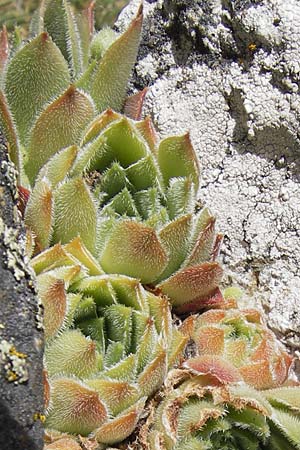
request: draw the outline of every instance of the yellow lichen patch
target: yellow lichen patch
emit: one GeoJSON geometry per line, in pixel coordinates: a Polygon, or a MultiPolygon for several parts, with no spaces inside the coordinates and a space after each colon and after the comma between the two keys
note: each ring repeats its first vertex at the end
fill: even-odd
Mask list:
{"type": "Polygon", "coordinates": [[[29,356],[24,353],[22,353],[16,350],[15,346],[12,346],[9,351],[10,355],[13,355],[19,358],[24,359],[28,357],[29,356]]]}
{"type": "Polygon", "coordinates": [[[43,414],[39,412],[35,412],[37,413],[34,413],[33,418],[34,421],[42,421],[40,422],[44,423],[46,419],[46,416],[43,414]]]}

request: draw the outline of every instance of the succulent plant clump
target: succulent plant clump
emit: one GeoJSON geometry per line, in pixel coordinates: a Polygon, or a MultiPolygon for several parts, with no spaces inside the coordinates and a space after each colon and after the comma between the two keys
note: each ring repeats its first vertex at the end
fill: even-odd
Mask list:
{"type": "Polygon", "coordinates": [[[258,310],[252,309],[241,310],[237,309],[223,310],[215,309],[198,316],[194,315],[186,319],[182,326],[182,330],[194,345],[194,357],[190,358],[184,363],[184,367],[189,369],[196,374],[204,373],[208,376],[217,379],[221,382],[228,381],[234,382],[243,381],[258,389],[266,389],[282,385],[287,380],[292,362],[292,358],[284,349],[271,330],[266,327],[258,310]]]}
{"type": "Polygon", "coordinates": [[[223,306],[225,302],[218,287],[222,274],[222,269],[216,260],[222,237],[215,233],[215,220],[205,207],[194,215],[199,172],[197,159],[188,135],[171,137],[157,144],[150,119],[136,122],[108,109],[93,121],[78,146],[73,145],[59,151],[46,162],[38,174],[25,213],[25,221],[34,234],[38,248],[43,249],[58,242],[67,243],[78,234],[106,273],[119,273],[140,279],[143,284],[151,285],[156,291],[168,296],[178,311],[215,306],[223,306]],[[36,204],[44,215],[35,215],[36,204]]]}
{"type": "Polygon", "coordinates": [[[139,113],[145,90],[125,101],[127,82],[136,57],[142,24],[142,9],[122,36],[108,28],[94,34],[92,3],[82,15],[75,17],[67,0],[45,0],[33,19],[31,39],[10,49],[5,29],[0,34],[0,124],[7,138],[11,158],[18,168],[22,208],[28,231],[28,251],[37,279],[38,293],[44,306],[45,344],[45,389],[47,450],[77,450],[81,444],[90,449],[107,448],[128,439],[128,448],[156,450],[299,450],[299,386],[290,387],[288,377],[292,360],[265,325],[259,313],[253,309],[239,310],[236,301],[218,288],[224,271],[217,260],[222,239],[215,229],[215,219],[208,210],[197,202],[200,172],[199,163],[188,133],[159,140],[150,119],[139,120],[139,113]],[[203,314],[188,317],[179,329],[172,321],[171,308],[179,315],[211,309],[203,314]],[[135,444],[129,436],[135,431],[135,444]],[[128,117],[119,113],[123,108],[128,117]]]}
{"type": "Polygon", "coordinates": [[[64,246],[57,244],[32,259],[32,266],[36,272],[38,292],[45,308],[44,318],[46,343],[45,351],[46,387],[46,429],[84,436],[90,435],[102,444],[111,444],[122,441],[132,433],[142,412],[147,398],[159,389],[163,383],[169,369],[179,362],[187,339],[173,325],[167,298],[158,297],[143,288],[138,280],[122,275],[108,275],[104,273],[98,263],[83,245],[80,238],[76,238],[64,246]]]}
{"type": "Polygon", "coordinates": [[[296,450],[300,448],[299,418],[299,409],[300,387],[290,387],[266,391],[259,391],[243,383],[237,384],[233,383],[216,385],[208,384],[202,376],[194,376],[183,370],[170,371],[167,386],[162,394],[162,399],[157,406],[155,398],[151,404],[149,417],[141,430],[138,444],[133,444],[131,449],[165,450],[261,450],[296,450]],[[278,402],[275,398],[279,394],[278,402]]]}

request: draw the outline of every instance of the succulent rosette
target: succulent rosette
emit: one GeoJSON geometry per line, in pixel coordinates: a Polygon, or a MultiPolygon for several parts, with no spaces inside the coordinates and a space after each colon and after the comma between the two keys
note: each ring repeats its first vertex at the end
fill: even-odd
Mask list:
{"type": "MultiPolygon", "coordinates": [[[[166,138],[159,142],[149,118],[137,123],[109,109],[99,115],[107,106],[121,110],[125,101],[127,81],[137,52],[142,20],[141,10],[126,32],[120,36],[108,28],[93,36],[91,7],[76,21],[66,0],[50,0],[43,4],[33,23],[33,39],[17,48],[3,64],[3,90],[0,94],[0,119],[9,142],[11,158],[20,169],[21,185],[28,190],[29,201],[25,213],[25,221],[35,238],[35,252],[40,251],[58,242],[66,243],[80,235],[85,245],[100,263],[105,272],[127,275],[138,279],[169,297],[179,312],[225,304],[218,287],[222,274],[222,269],[216,260],[222,237],[215,233],[215,220],[207,209],[197,210],[197,197],[200,171],[199,164],[188,134],[166,138]]],[[[137,94],[126,103],[125,110],[132,113],[141,102],[144,94],[137,94]]]]}
{"type": "Polygon", "coordinates": [[[163,383],[168,370],[180,360],[186,341],[185,337],[173,326],[168,301],[144,289],[138,280],[122,275],[106,275],[95,259],[83,245],[81,239],[77,238],[65,245],[56,245],[33,258],[32,265],[37,275],[37,288],[45,310],[44,318],[46,343],[45,352],[45,366],[47,373],[45,384],[47,411],[45,424],[47,429],[71,434],[94,437],[99,443],[110,444],[121,441],[132,433],[143,410],[146,399],[159,389],[163,383]]]}
{"type": "Polygon", "coordinates": [[[222,274],[222,269],[216,260],[222,237],[215,232],[215,220],[205,207],[195,214],[199,172],[198,163],[188,135],[167,138],[158,143],[149,119],[136,122],[108,109],[92,121],[79,145],[71,145],[59,151],[44,164],[38,174],[25,213],[25,221],[34,234],[38,249],[44,249],[58,242],[66,243],[80,234],[85,245],[98,261],[106,273],[122,274],[137,278],[144,284],[150,285],[158,292],[168,296],[179,312],[214,306],[223,306],[225,302],[218,287],[222,274]],[[36,216],[37,204],[41,214],[36,216]]]}
{"type": "Polygon", "coordinates": [[[140,431],[138,444],[129,448],[135,449],[162,450],[281,450],[298,450],[300,445],[299,418],[299,404],[300,388],[296,387],[267,391],[259,391],[243,383],[237,384],[230,384],[208,385],[202,376],[192,376],[186,371],[176,370],[170,373],[165,390],[159,399],[154,399],[150,407],[150,413],[146,422],[140,431]],[[279,400],[275,401],[278,393],[279,400]]]}
{"type": "Polygon", "coordinates": [[[194,356],[185,361],[184,366],[196,374],[204,374],[208,377],[223,382],[234,382],[243,381],[252,386],[259,389],[266,389],[280,386],[287,380],[292,362],[292,358],[285,350],[283,346],[276,338],[273,332],[267,328],[258,310],[252,309],[241,310],[237,309],[219,310],[209,310],[201,315],[193,315],[186,319],[182,326],[182,330],[192,343],[194,356]]]}
{"type": "Polygon", "coordinates": [[[16,41],[15,46],[10,46],[5,30],[1,33],[0,48],[0,122],[9,144],[10,157],[20,172],[20,179],[25,188],[28,181],[32,184],[40,168],[55,153],[62,148],[79,143],[84,129],[95,116],[96,112],[101,112],[109,106],[117,110],[122,109],[126,98],[127,84],[137,53],[142,23],[142,8],[127,30],[121,35],[107,28],[95,34],[93,19],[93,1],[82,14],[75,16],[67,0],[47,0],[42,2],[32,21],[30,40],[25,42],[16,41]]]}

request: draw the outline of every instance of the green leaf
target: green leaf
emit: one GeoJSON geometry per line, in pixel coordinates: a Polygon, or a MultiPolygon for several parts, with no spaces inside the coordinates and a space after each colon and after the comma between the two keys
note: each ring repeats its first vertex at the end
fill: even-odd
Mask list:
{"type": "Polygon", "coordinates": [[[79,434],[86,436],[107,420],[108,414],[105,404],[100,400],[99,395],[95,390],[89,388],[78,380],[67,378],[58,378],[51,381],[51,407],[48,413],[46,423],[47,428],[51,429],[55,429],[64,433],[79,434]]]}
{"type": "Polygon", "coordinates": [[[51,187],[47,179],[37,182],[29,198],[25,212],[25,223],[29,229],[33,232],[36,238],[36,243],[40,251],[48,247],[51,239],[53,222],[53,197],[51,187]]]}
{"type": "Polygon", "coordinates": [[[91,54],[92,58],[98,60],[103,57],[105,53],[109,48],[116,40],[119,36],[119,34],[108,26],[104,26],[100,31],[95,34],[92,40],[90,47],[91,54]]]}
{"type": "Polygon", "coordinates": [[[94,115],[94,108],[92,103],[88,96],[71,85],[67,91],[45,109],[36,122],[32,130],[28,153],[28,158],[25,167],[26,172],[31,183],[33,183],[41,167],[57,152],[65,147],[72,145],[78,144],[81,138],[83,131],[94,115]]]}
{"type": "Polygon", "coordinates": [[[45,348],[45,353],[48,375],[63,374],[69,376],[73,375],[81,378],[88,377],[97,370],[97,355],[95,343],[90,339],[86,338],[79,330],[69,330],[64,332],[59,336],[45,348]]]}
{"type": "Polygon", "coordinates": [[[129,186],[129,180],[127,179],[125,171],[118,162],[114,162],[102,175],[100,189],[108,195],[105,199],[110,199],[121,191],[127,186],[129,186]]]}
{"type": "Polygon", "coordinates": [[[204,263],[200,265],[184,269],[176,273],[166,280],[162,282],[159,286],[163,294],[167,295],[173,305],[178,306],[194,301],[199,301],[199,308],[201,308],[201,297],[208,295],[217,287],[221,280],[223,272],[222,269],[218,263],[212,262],[214,263],[204,263]]]}
{"type": "Polygon", "coordinates": [[[124,346],[122,342],[110,342],[107,347],[107,348],[104,361],[106,369],[117,364],[124,358],[125,352],[124,346]]]}
{"type": "Polygon", "coordinates": [[[74,78],[78,77],[82,70],[82,53],[80,36],[78,30],[76,20],[75,22],[71,8],[67,0],[47,0],[44,16],[44,25],[46,30],[52,38],[55,43],[59,48],[72,69],[74,78]]]}
{"type": "Polygon", "coordinates": [[[77,323],[77,327],[82,331],[85,336],[88,336],[92,338],[96,343],[98,351],[101,351],[101,353],[105,353],[105,346],[104,323],[104,319],[105,318],[101,317],[100,318],[88,319],[77,323]]]}
{"type": "Polygon", "coordinates": [[[8,106],[7,101],[2,91],[0,91],[0,127],[3,132],[6,139],[7,139],[7,143],[9,156],[11,160],[15,165],[19,173],[21,169],[20,160],[20,153],[18,139],[14,123],[8,106]]]}
{"type": "Polygon", "coordinates": [[[2,78],[4,74],[4,69],[8,59],[9,53],[9,46],[8,35],[7,30],[5,25],[3,25],[3,27],[1,31],[0,32],[0,87],[2,83],[2,78]]]}
{"type": "Polygon", "coordinates": [[[38,176],[38,180],[43,180],[41,179],[47,178],[52,188],[55,188],[58,184],[64,180],[72,166],[78,153],[79,149],[77,146],[73,145],[60,151],[53,156],[42,168],[38,176]]]}
{"type": "Polygon", "coordinates": [[[132,312],[131,308],[129,308],[123,305],[112,305],[104,310],[104,314],[107,334],[108,339],[112,341],[118,341],[122,343],[124,347],[125,352],[128,353],[131,345],[132,318],[131,316],[132,312]]]}
{"type": "Polygon", "coordinates": [[[55,193],[54,210],[54,222],[52,242],[58,242],[67,243],[77,236],[80,236],[84,244],[93,255],[95,251],[97,213],[94,200],[87,186],[82,178],[74,178],[57,188],[55,193]]]}
{"type": "Polygon", "coordinates": [[[171,179],[180,177],[189,178],[191,179],[195,186],[196,191],[198,190],[199,182],[199,175],[200,173],[198,160],[190,140],[189,132],[182,136],[175,136],[169,137],[161,141],[158,151],[158,161],[160,169],[161,169],[166,186],[168,186],[171,179]]]}
{"type": "Polygon", "coordinates": [[[104,424],[96,430],[95,435],[97,441],[102,443],[109,444],[114,444],[122,441],[128,437],[133,432],[144,409],[146,399],[142,398],[131,407],[126,410],[115,418],[108,422],[104,424]]]}
{"type": "Polygon", "coordinates": [[[161,245],[153,229],[142,224],[127,220],[118,223],[113,230],[110,237],[105,246],[100,258],[100,264],[107,273],[117,273],[126,275],[141,279],[143,283],[151,283],[158,277],[166,265],[167,261],[167,256],[161,245]]]}
{"type": "Polygon", "coordinates": [[[87,385],[98,392],[100,396],[113,414],[116,415],[120,413],[132,405],[138,400],[139,394],[137,387],[127,382],[115,380],[92,379],[85,382],[87,385]]]}
{"type": "Polygon", "coordinates": [[[269,400],[272,405],[276,406],[280,406],[284,407],[296,412],[300,413],[300,386],[291,387],[293,386],[287,387],[283,386],[283,387],[267,390],[264,391],[264,396],[269,400]]]}
{"type": "MultiPolygon", "coordinates": [[[[113,367],[105,371],[105,377],[122,381],[126,381],[130,382],[134,380],[135,379],[136,371],[136,356],[132,354],[127,357],[113,367]]],[[[120,345],[122,345],[119,343],[115,343],[120,345]]]]}
{"type": "Polygon", "coordinates": [[[142,14],[142,8],[140,8],[136,17],[131,24],[126,32],[113,43],[105,53],[99,64],[98,68],[96,69],[90,92],[94,100],[98,110],[100,112],[110,107],[118,111],[122,109],[125,100],[128,80],[137,56],[143,17],[142,14]]]}
{"type": "Polygon", "coordinates": [[[88,67],[90,55],[90,43],[91,39],[94,29],[94,10],[95,4],[92,0],[88,5],[86,9],[85,9],[80,13],[76,15],[76,21],[78,25],[78,29],[80,36],[82,55],[82,62],[84,70],[87,66],[88,67]]]}
{"type": "Polygon", "coordinates": [[[37,288],[38,290],[38,294],[43,304],[44,310],[44,322],[45,336],[46,340],[55,336],[58,331],[63,327],[67,309],[67,300],[64,281],[48,274],[44,274],[38,278],[37,288]]]}
{"type": "Polygon", "coordinates": [[[195,206],[195,200],[193,184],[189,178],[180,178],[178,179],[173,179],[171,180],[169,189],[167,191],[167,208],[171,221],[177,217],[188,213],[193,214],[195,206]]]}
{"type": "Polygon", "coordinates": [[[159,233],[159,237],[166,252],[168,256],[169,263],[159,278],[161,280],[165,279],[178,270],[186,255],[188,247],[192,224],[192,215],[186,215],[180,217],[163,228],[159,233]]]}
{"type": "Polygon", "coordinates": [[[127,168],[126,170],[126,174],[129,180],[136,190],[140,191],[143,190],[160,185],[160,175],[158,169],[155,165],[154,159],[151,154],[141,159],[127,168]]]}
{"type": "Polygon", "coordinates": [[[145,220],[147,225],[151,226],[154,228],[159,228],[162,224],[166,222],[168,218],[167,213],[164,221],[163,218],[163,213],[166,212],[165,208],[161,204],[161,196],[157,188],[151,188],[146,190],[137,192],[133,194],[134,199],[137,210],[139,215],[145,220]]]}
{"type": "Polygon", "coordinates": [[[49,37],[47,33],[42,33],[18,51],[8,65],[7,72],[5,90],[8,102],[14,118],[21,141],[24,144],[35,119],[37,115],[48,102],[60,94],[69,85],[70,79],[67,63],[59,50],[49,37]]]}
{"type": "Polygon", "coordinates": [[[113,211],[121,216],[134,217],[139,217],[138,209],[137,211],[134,200],[127,188],[125,188],[120,192],[103,208],[102,213],[104,215],[113,211]]]}

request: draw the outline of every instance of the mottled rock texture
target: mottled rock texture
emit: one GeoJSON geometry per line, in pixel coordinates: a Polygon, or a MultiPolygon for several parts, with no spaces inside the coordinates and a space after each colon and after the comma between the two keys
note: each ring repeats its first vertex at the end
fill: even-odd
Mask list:
{"type": "MultiPolygon", "coordinates": [[[[222,257],[227,273],[225,283],[234,283],[243,287],[249,300],[261,306],[267,314],[269,324],[295,350],[300,349],[300,138],[299,128],[300,108],[300,0],[144,0],[145,21],[142,44],[131,87],[132,92],[149,85],[143,115],[150,114],[162,136],[190,131],[193,143],[202,161],[202,186],[199,199],[209,206],[218,218],[219,229],[225,234],[222,257]]],[[[136,11],[141,1],[133,0],[120,17],[118,25],[122,30],[136,11]]]]}
{"type": "Polygon", "coordinates": [[[24,248],[24,229],[21,223],[17,209],[16,182],[16,173],[14,167],[8,159],[7,152],[3,137],[0,131],[0,278],[1,282],[0,297],[0,450],[41,450],[43,446],[43,429],[42,425],[43,401],[42,363],[43,349],[43,335],[41,321],[41,312],[38,305],[28,260],[25,255],[24,248]]]}

